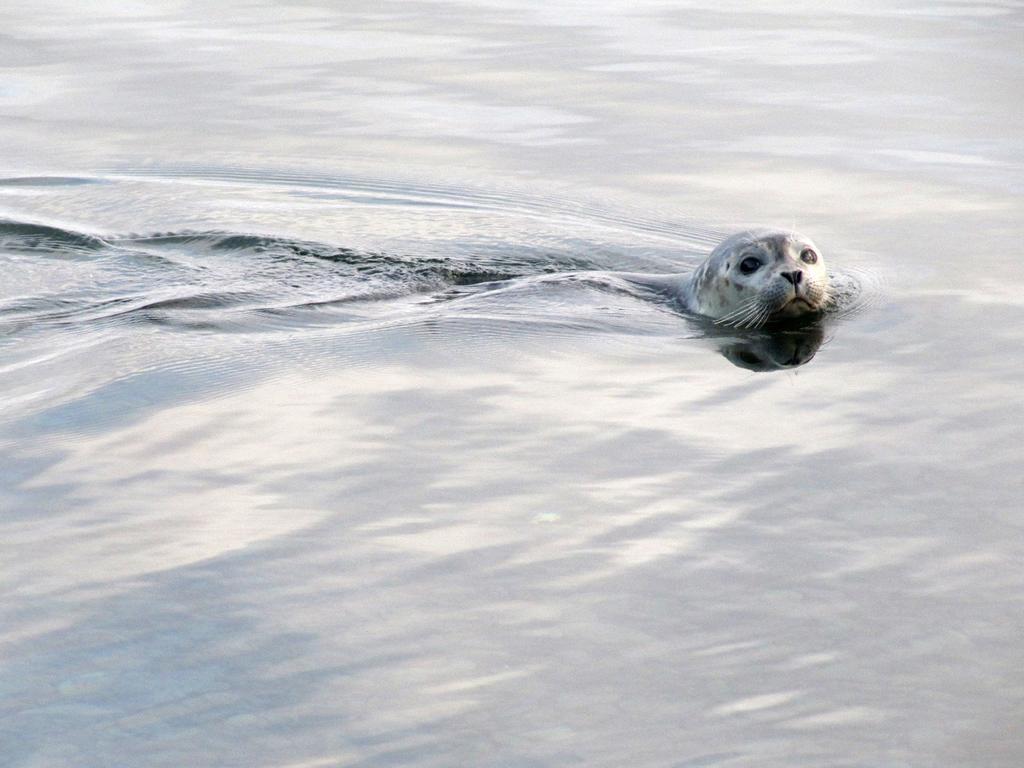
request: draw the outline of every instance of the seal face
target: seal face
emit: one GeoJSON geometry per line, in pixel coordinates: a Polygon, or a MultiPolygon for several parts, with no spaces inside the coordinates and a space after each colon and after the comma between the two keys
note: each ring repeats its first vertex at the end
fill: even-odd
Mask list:
{"type": "Polygon", "coordinates": [[[713,319],[719,324],[745,328],[757,328],[772,320],[810,315],[823,310],[829,297],[829,279],[824,260],[816,246],[807,238],[795,232],[764,229],[741,232],[724,240],[680,287],[679,297],[686,309],[713,319]]]}

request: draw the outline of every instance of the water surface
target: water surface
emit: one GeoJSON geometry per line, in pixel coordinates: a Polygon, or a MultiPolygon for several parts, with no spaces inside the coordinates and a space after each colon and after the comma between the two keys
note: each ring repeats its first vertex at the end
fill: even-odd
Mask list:
{"type": "Polygon", "coordinates": [[[702,766],[1019,766],[1024,758],[1022,438],[1022,94],[1024,12],[1019,3],[853,3],[823,11],[801,3],[225,3],[6,3],[0,14],[0,575],[0,764],[15,766],[702,766]],[[832,265],[871,279],[859,311],[796,337],[713,334],[668,307],[599,274],[690,270],[724,234],[753,223],[799,228],[817,241],[832,265]]]}

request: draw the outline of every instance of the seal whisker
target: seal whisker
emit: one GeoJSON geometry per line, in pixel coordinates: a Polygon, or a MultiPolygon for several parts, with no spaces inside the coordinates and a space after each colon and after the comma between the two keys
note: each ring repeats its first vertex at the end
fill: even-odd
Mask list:
{"type": "Polygon", "coordinates": [[[716,324],[730,324],[751,312],[759,303],[759,298],[755,296],[742,304],[731,312],[715,320],[716,324]]]}
{"type": "Polygon", "coordinates": [[[759,328],[770,313],[770,311],[766,306],[761,306],[756,313],[755,313],[746,321],[745,326],[750,329],[754,329],[759,328]]]}
{"type": "Polygon", "coordinates": [[[715,320],[716,324],[738,327],[742,327],[742,325],[751,314],[756,311],[756,308],[751,306],[745,306],[742,312],[735,313],[728,317],[715,320]]]}
{"type": "Polygon", "coordinates": [[[731,320],[731,324],[739,328],[747,327],[751,320],[759,315],[762,311],[762,307],[761,303],[757,298],[744,304],[743,308],[743,312],[739,314],[731,320]]]}
{"type": "Polygon", "coordinates": [[[762,303],[758,308],[759,309],[746,320],[745,327],[752,329],[760,328],[771,313],[771,309],[769,306],[762,303]]]}
{"type": "Polygon", "coordinates": [[[745,317],[743,325],[744,328],[756,328],[758,318],[767,310],[760,301],[757,306],[745,317]]]}
{"type": "Polygon", "coordinates": [[[741,328],[747,328],[751,320],[755,316],[759,313],[760,309],[756,307],[751,309],[751,311],[747,313],[736,323],[736,327],[741,328]]]}
{"type": "Polygon", "coordinates": [[[752,296],[751,298],[741,303],[730,312],[729,312],[718,318],[723,320],[734,317],[747,311],[753,304],[757,302],[757,296],[752,296]]]}
{"type": "Polygon", "coordinates": [[[758,307],[757,311],[749,321],[751,323],[751,327],[756,327],[759,323],[761,318],[766,316],[771,313],[771,308],[762,301],[758,302],[758,307]]]}

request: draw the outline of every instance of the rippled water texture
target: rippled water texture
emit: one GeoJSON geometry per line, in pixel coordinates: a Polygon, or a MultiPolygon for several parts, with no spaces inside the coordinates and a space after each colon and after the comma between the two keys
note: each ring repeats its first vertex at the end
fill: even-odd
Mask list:
{"type": "Polygon", "coordinates": [[[1024,482],[1022,226],[1024,219],[1024,7],[1016,2],[891,4],[861,0],[825,10],[802,3],[598,2],[74,3],[12,1],[0,7],[0,759],[3,768],[418,766],[670,768],[1016,768],[1024,763],[1024,482]],[[700,323],[615,273],[689,271],[726,234],[756,223],[808,233],[852,288],[843,312],[811,325],[745,334],[700,323]]]}

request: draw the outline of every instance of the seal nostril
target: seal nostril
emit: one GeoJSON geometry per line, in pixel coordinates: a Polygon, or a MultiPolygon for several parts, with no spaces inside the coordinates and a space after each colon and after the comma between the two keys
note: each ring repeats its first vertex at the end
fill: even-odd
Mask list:
{"type": "Polygon", "coordinates": [[[789,272],[781,272],[782,277],[795,286],[801,283],[802,279],[802,271],[800,270],[789,272]]]}

